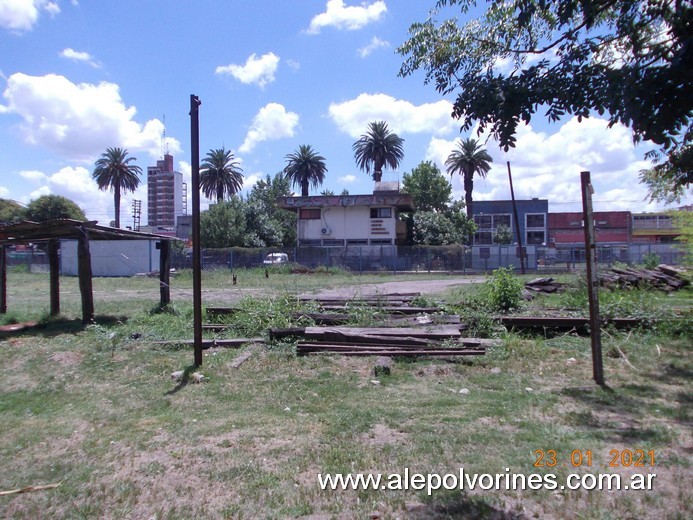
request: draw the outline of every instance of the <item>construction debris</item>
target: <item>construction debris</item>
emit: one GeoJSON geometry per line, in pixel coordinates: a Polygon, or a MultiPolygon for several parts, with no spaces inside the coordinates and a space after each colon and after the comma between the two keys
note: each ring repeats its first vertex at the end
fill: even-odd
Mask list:
{"type": "Polygon", "coordinates": [[[531,280],[525,283],[525,289],[533,292],[554,293],[563,291],[564,287],[564,284],[557,282],[555,282],[553,278],[549,277],[544,277],[531,280]]]}
{"type": "Polygon", "coordinates": [[[607,270],[600,272],[598,277],[601,285],[606,287],[610,287],[614,286],[624,288],[651,286],[666,291],[672,291],[680,289],[688,285],[688,281],[684,277],[684,271],[674,267],[662,264],[653,270],[644,269],[613,267],[607,270]]]}
{"type": "MultiPolygon", "coordinates": [[[[419,328],[377,327],[369,328],[347,327],[308,327],[304,329],[291,329],[291,334],[305,338],[297,343],[297,355],[305,355],[323,353],[335,353],[351,356],[440,356],[483,355],[487,347],[498,343],[494,340],[475,338],[462,338],[458,327],[438,326],[439,327],[419,328]]],[[[270,332],[272,336],[282,336],[288,331],[275,329],[270,332]]]]}

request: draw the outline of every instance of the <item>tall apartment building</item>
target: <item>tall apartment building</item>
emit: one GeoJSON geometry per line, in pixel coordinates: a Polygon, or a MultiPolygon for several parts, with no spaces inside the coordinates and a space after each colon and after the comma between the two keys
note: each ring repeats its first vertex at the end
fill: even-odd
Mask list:
{"type": "Polygon", "coordinates": [[[158,160],[156,166],[148,166],[147,171],[148,201],[148,227],[165,227],[175,230],[177,216],[185,215],[186,186],[183,181],[183,174],[173,170],[173,156],[165,154],[163,160],[158,160]]]}

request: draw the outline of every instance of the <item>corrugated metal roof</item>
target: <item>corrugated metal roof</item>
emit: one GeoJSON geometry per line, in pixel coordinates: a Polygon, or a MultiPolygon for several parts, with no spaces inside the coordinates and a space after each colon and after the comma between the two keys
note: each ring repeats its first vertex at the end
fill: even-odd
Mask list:
{"type": "Polygon", "coordinates": [[[85,234],[92,240],[129,240],[138,239],[161,240],[177,240],[175,237],[140,232],[103,226],[99,226],[96,221],[81,221],[70,219],[57,219],[40,223],[28,221],[24,221],[6,226],[0,226],[0,244],[5,245],[19,243],[47,241],[53,239],[78,239],[85,234]]]}

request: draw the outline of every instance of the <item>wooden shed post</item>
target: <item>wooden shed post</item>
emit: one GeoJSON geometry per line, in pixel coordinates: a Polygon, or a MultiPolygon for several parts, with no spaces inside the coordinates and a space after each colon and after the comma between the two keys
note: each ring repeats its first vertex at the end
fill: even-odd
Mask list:
{"type": "Polygon", "coordinates": [[[6,261],[6,246],[3,244],[0,248],[0,314],[7,314],[7,284],[6,261]]]}
{"type": "Polygon", "coordinates": [[[91,260],[89,246],[89,238],[85,229],[81,228],[82,232],[78,240],[78,268],[79,284],[82,302],[82,324],[89,324],[94,322],[94,308],[92,284],[92,277],[91,260]]]}
{"type": "Polygon", "coordinates": [[[164,307],[170,303],[170,253],[171,249],[169,240],[163,240],[159,242],[160,256],[160,269],[159,267],[160,275],[160,306],[164,307]]]}
{"type": "Polygon", "coordinates": [[[50,277],[50,316],[56,316],[60,314],[59,277],[59,243],[57,239],[51,239],[48,243],[48,254],[50,277]]]}

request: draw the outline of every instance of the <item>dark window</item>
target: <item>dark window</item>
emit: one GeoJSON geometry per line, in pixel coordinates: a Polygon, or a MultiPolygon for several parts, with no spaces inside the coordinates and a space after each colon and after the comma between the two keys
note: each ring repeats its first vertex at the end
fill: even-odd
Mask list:
{"type": "Polygon", "coordinates": [[[475,244],[492,244],[492,233],[488,232],[479,232],[481,233],[476,233],[474,239],[475,244]]]}
{"type": "Polygon", "coordinates": [[[371,239],[370,242],[371,245],[390,245],[392,244],[392,240],[390,239],[371,239]]]}
{"type": "Polygon", "coordinates": [[[540,245],[545,243],[545,231],[527,231],[527,245],[540,245]]]}
{"type": "Polygon", "coordinates": [[[478,215],[474,217],[474,221],[479,229],[488,229],[492,228],[492,215],[478,215]]]}
{"type": "Polygon", "coordinates": [[[380,208],[370,208],[370,218],[391,218],[392,212],[392,208],[386,207],[380,208]]]}
{"type": "Polygon", "coordinates": [[[299,219],[320,219],[320,209],[310,208],[301,208],[299,212],[299,219]]]}
{"type": "Polygon", "coordinates": [[[323,246],[343,246],[344,244],[344,240],[342,239],[323,239],[323,246]]]}
{"type": "Polygon", "coordinates": [[[492,227],[497,228],[501,226],[506,226],[510,229],[511,225],[510,215],[495,215],[493,220],[494,224],[492,227]]]}
{"type": "Polygon", "coordinates": [[[526,214],[526,224],[527,228],[541,228],[545,227],[545,214],[526,214]]]}
{"type": "Polygon", "coordinates": [[[347,241],[347,245],[367,245],[368,243],[368,239],[348,239],[347,241]]]}

